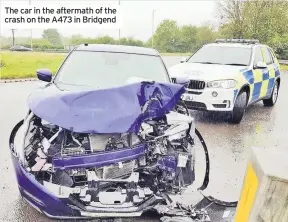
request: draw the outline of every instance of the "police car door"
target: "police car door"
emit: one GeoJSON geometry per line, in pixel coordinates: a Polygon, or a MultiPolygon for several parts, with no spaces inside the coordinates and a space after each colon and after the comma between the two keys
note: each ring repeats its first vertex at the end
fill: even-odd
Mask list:
{"type": "Polygon", "coordinates": [[[254,102],[260,99],[264,94],[264,90],[266,94],[268,83],[267,81],[267,87],[265,80],[268,79],[268,68],[262,67],[264,66],[259,66],[260,64],[260,62],[265,63],[263,56],[263,54],[260,46],[256,46],[254,49],[254,55],[253,70],[253,74],[254,80],[252,84],[250,86],[252,94],[251,102],[254,102]]]}
{"type": "Polygon", "coordinates": [[[271,55],[271,50],[267,47],[262,47],[262,49],[264,60],[266,63],[268,67],[268,72],[269,72],[267,76],[264,77],[269,79],[265,82],[265,86],[267,85],[266,90],[266,94],[265,95],[265,90],[263,87],[263,95],[261,96],[268,96],[268,98],[271,94],[274,86],[275,81],[275,77],[277,77],[279,72],[279,67],[277,64],[276,58],[275,60],[272,53],[271,55]]]}

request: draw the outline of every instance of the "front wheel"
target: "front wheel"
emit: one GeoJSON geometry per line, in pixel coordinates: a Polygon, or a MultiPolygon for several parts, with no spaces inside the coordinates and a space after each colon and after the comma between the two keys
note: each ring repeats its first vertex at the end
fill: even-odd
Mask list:
{"type": "Polygon", "coordinates": [[[273,89],[271,97],[269,99],[265,99],[263,100],[263,104],[266,106],[274,106],[274,105],[276,102],[278,98],[279,87],[279,83],[276,81],[273,89]]]}
{"type": "Polygon", "coordinates": [[[234,107],[232,111],[232,115],[230,121],[230,122],[235,123],[240,123],[243,117],[245,110],[245,109],[247,105],[247,94],[244,90],[243,92],[240,92],[240,93],[237,97],[235,101],[234,107]]]}

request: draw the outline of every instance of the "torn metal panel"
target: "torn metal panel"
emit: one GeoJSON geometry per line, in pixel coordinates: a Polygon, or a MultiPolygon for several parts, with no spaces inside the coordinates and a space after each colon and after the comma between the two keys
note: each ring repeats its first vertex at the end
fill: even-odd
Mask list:
{"type": "Polygon", "coordinates": [[[91,155],[72,156],[68,158],[57,157],[53,158],[52,162],[55,169],[60,169],[58,168],[65,169],[81,168],[92,167],[100,167],[116,163],[123,161],[127,161],[136,159],[143,155],[144,155],[145,150],[145,146],[144,145],[140,145],[133,148],[127,148],[122,150],[118,150],[109,152],[101,152],[90,154],[91,155]]]}

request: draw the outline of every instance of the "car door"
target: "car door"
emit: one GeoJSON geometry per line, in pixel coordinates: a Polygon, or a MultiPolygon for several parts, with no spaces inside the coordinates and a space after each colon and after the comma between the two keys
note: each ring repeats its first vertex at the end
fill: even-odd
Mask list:
{"type": "MultiPolygon", "coordinates": [[[[264,86],[261,90],[261,96],[264,97],[269,97],[271,94],[274,86],[275,80],[279,73],[279,67],[277,64],[277,60],[273,55],[270,48],[263,46],[262,49],[264,60],[266,62],[268,70],[268,76],[267,74],[268,79],[266,80],[265,81],[265,88],[264,86]]],[[[265,77],[266,79],[266,76],[265,77]]]]}
{"type": "Polygon", "coordinates": [[[250,91],[252,92],[252,96],[250,98],[250,102],[254,102],[260,99],[263,95],[263,89],[267,89],[268,83],[268,81],[266,81],[268,78],[268,68],[259,67],[256,65],[260,62],[265,62],[264,59],[262,51],[260,46],[256,46],[254,49],[254,53],[253,70],[253,74],[254,80],[252,84],[250,84],[250,91]],[[267,83],[267,87],[266,85],[267,83]]]}

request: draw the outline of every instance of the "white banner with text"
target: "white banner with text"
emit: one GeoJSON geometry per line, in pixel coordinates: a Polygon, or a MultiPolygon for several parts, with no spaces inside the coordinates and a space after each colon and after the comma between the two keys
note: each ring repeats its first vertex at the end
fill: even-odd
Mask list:
{"type": "Polygon", "coordinates": [[[79,3],[72,2],[64,4],[63,2],[53,3],[47,1],[39,3],[27,3],[11,1],[1,2],[1,24],[2,28],[11,29],[21,29],[44,28],[94,28],[117,29],[122,27],[122,19],[120,6],[116,4],[105,4],[105,5],[93,2],[89,2],[79,1],[79,3]]]}

